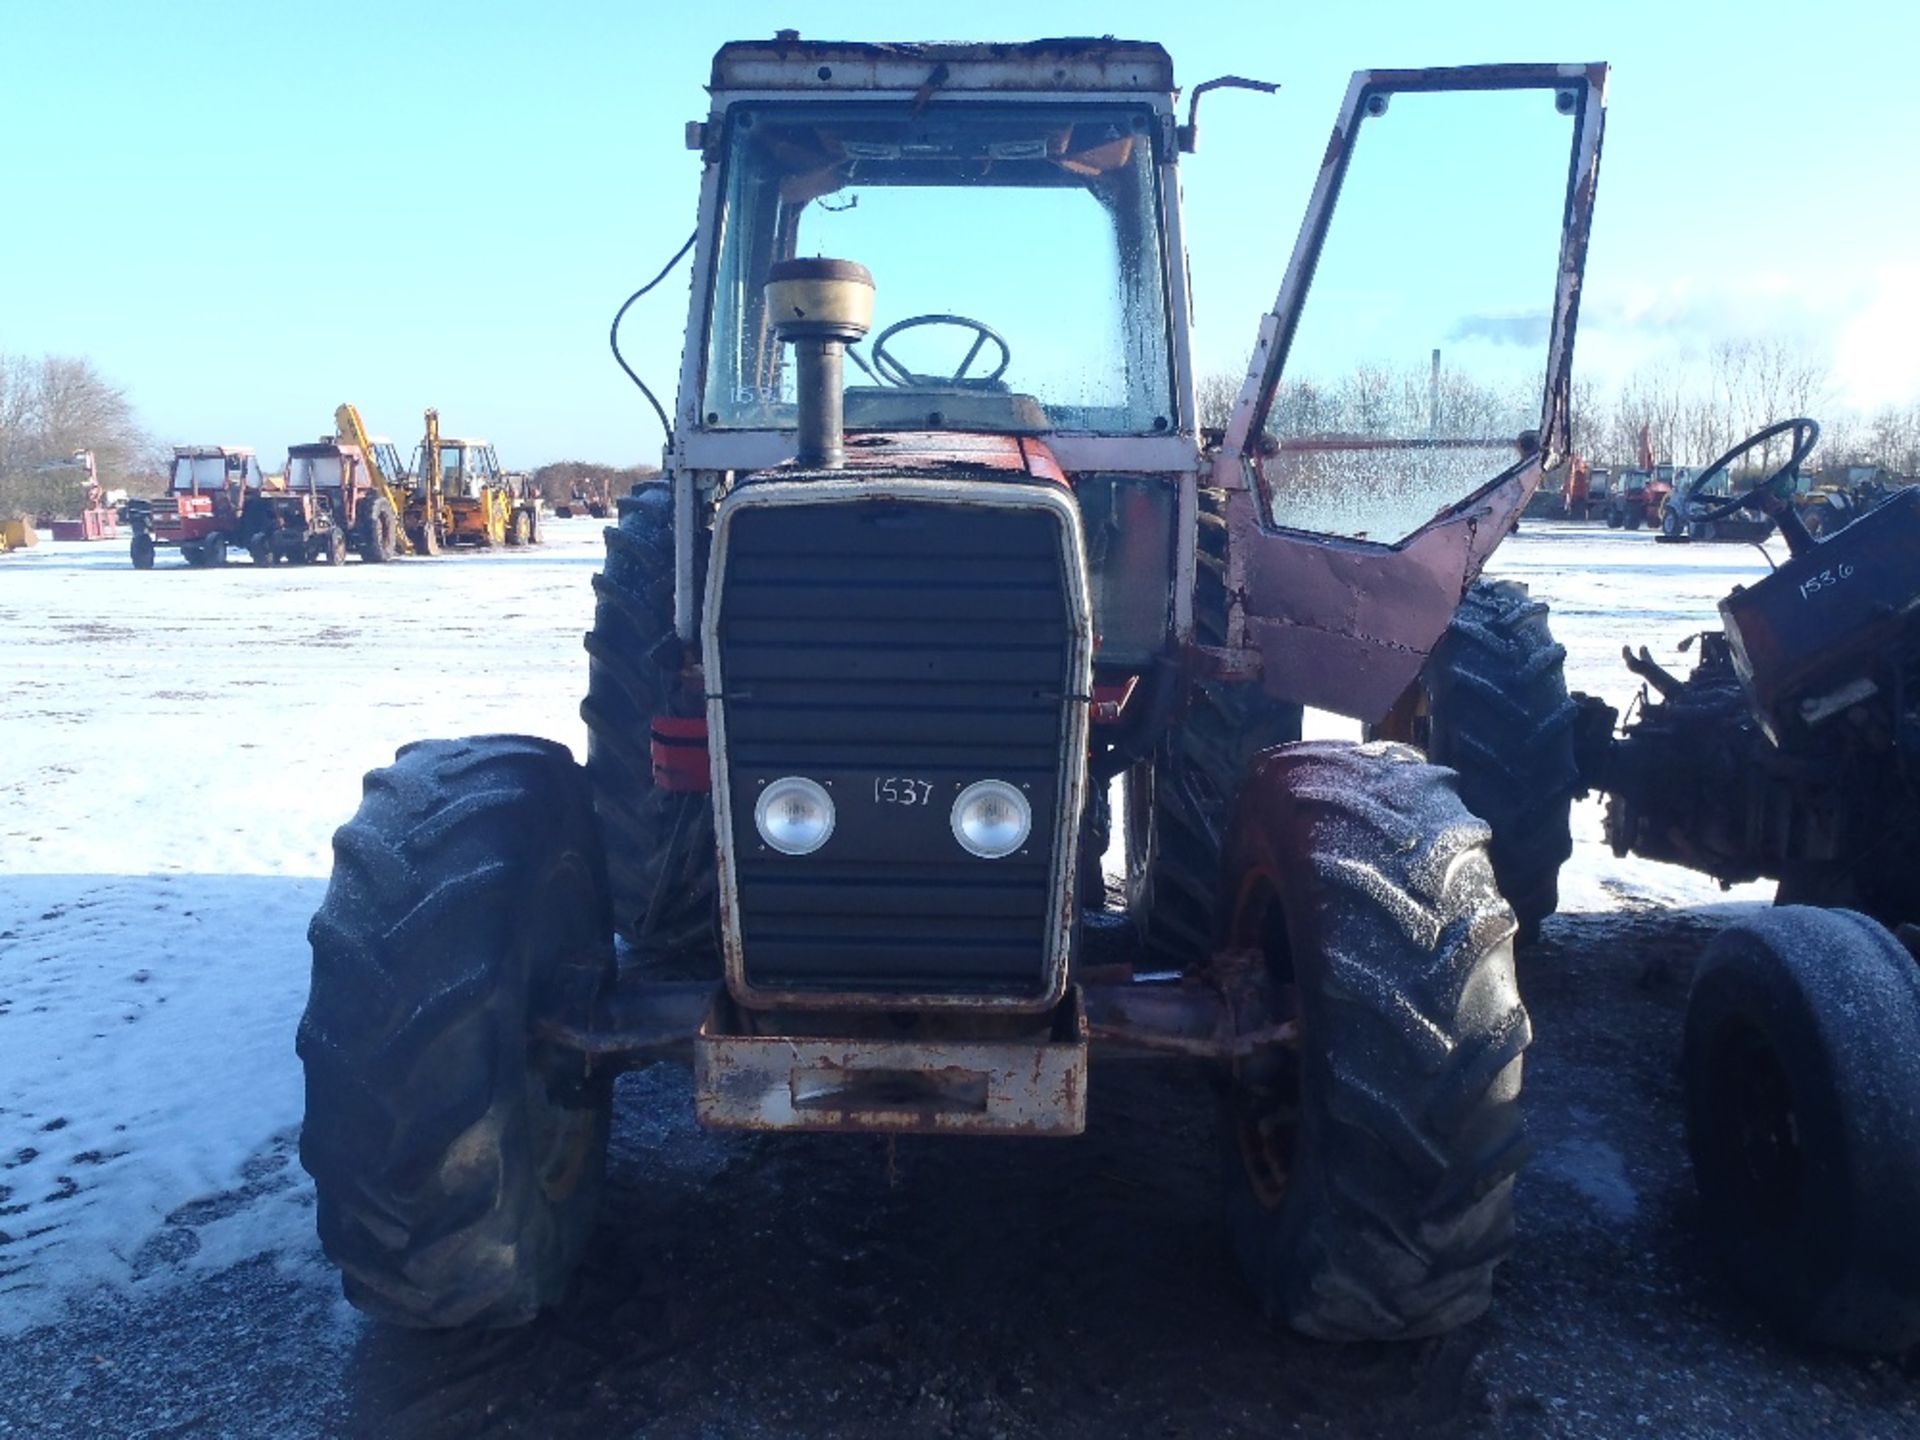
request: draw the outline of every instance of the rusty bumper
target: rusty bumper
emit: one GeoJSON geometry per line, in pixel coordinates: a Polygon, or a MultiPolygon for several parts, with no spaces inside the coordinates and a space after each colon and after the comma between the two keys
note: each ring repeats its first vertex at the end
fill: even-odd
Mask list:
{"type": "Polygon", "coordinates": [[[694,1040],[695,1113],[702,1124],[713,1128],[911,1133],[963,1133],[1050,1136],[1078,1135],[1085,1129],[1088,1032],[1078,990],[1070,990],[1042,1030],[992,1039],[911,1037],[893,1040],[846,1036],[770,1035],[753,1033],[729,997],[721,993],[694,1040]]]}

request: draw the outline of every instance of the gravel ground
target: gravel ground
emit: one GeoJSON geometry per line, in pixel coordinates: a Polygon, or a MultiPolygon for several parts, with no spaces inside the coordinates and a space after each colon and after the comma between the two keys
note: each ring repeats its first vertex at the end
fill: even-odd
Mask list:
{"type": "MultiPolygon", "coordinates": [[[[432,1337],[377,1328],[345,1308],[302,1220],[311,1203],[291,1121],[233,1139],[240,1152],[218,1184],[182,1190],[165,1210],[121,1209],[126,1274],[96,1282],[74,1254],[45,1249],[15,1275],[62,1290],[57,1320],[16,1330],[0,1347],[0,1435],[65,1436],[1258,1436],[1281,1435],[1697,1436],[1920,1435],[1920,1360],[1867,1360],[1800,1348],[1766,1330],[1729,1291],[1706,1256],[1680,1136],[1679,1027],[1690,967],[1713,930],[1755,902],[1750,890],[1726,899],[1674,872],[1615,864],[1597,852],[1586,815],[1568,903],[1519,962],[1537,1037],[1526,1066],[1533,1162],[1518,1185],[1519,1240],[1486,1319],[1446,1339],[1400,1347],[1335,1347],[1303,1340],[1262,1320],[1239,1284],[1223,1238],[1213,1092],[1200,1069],[1117,1063],[1095,1071],[1089,1134],[1076,1141],[949,1141],[706,1134],[690,1122],[687,1073],[667,1065],[622,1080],[607,1206],[571,1303],[523,1331],[432,1337]],[[234,1231],[274,1242],[251,1254],[234,1231]]],[[[1576,670],[1625,639],[1616,607],[1642,603],[1646,625],[1682,634],[1743,553],[1733,547],[1633,549],[1607,534],[1516,539],[1503,567],[1548,591],[1575,561],[1607,578],[1568,597],[1576,670]]],[[[258,914],[304,912],[316,894],[313,874],[201,875],[175,867],[174,884],[258,914]]],[[[24,951],[0,941],[0,1166],[23,1147],[6,1129],[24,1078],[3,1068],[24,951]]],[[[21,1223],[11,1213],[55,1214],[8,1169],[0,1172],[0,1278],[21,1223]]],[[[551,557],[583,591],[590,530],[551,557]]],[[[509,569],[461,560],[489,588],[509,569]]],[[[0,610],[22,599],[0,573],[0,610]]],[[[219,914],[200,945],[212,965],[219,914]]],[[[152,586],[201,579],[154,574],[152,586]]]]}

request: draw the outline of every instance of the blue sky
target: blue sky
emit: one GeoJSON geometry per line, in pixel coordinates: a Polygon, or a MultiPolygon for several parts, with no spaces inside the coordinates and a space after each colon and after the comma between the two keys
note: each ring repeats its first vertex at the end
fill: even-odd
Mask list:
{"type": "MultiPolygon", "coordinates": [[[[0,223],[0,352],[84,354],[127,390],[162,440],[253,444],[274,464],[288,443],[323,433],[344,398],[409,448],[431,403],[452,431],[487,433],[511,466],[571,457],[627,462],[658,459],[659,430],[603,346],[610,313],[691,231],[699,168],[682,143],[718,43],[794,25],[811,38],[1013,38],[1111,32],[1167,44],[1184,86],[1228,71],[1282,82],[1278,97],[1214,93],[1184,183],[1202,365],[1227,369],[1242,356],[1274,291],[1335,106],[1353,68],[1501,60],[1610,60],[1615,66],[1602,190],[1578,365],[1601,380],[1729,335],[1785,334],[1830,356],[1836,402],[1865,407],[1920,396],[1920,188],[1912,184],[1920,116],[1898,75],[1920,44],[1920,7],[1886,4],[1282,5],[972,4],[947,10],[891,4],[671,6],[628,3],[246,4],[0,0],[0,135],[6,136],[6,216],[0,223]]],[[[630,358],[666,395],[674,389],[687,292],[677,275],[635,309],[626,332],[630,358]]]]}

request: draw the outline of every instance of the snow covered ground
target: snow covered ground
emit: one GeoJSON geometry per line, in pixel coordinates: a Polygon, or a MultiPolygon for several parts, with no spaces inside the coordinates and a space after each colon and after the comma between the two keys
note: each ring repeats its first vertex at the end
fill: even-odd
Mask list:
{"type": "MultiPolygon", "coordinates": [[[[0,560],[0,1192],[0,1337],[58,1318],[66,1301],[99,1290],[143,1292],[263,1254],[317,1286],[333,1287],[311,1235],[309,1187],[293,1156],[302,1099],[292,1039],[307,985],[306,921],[324,890],[330,833],[357,804],[359,777],[410,739],[492,731],[542,733],[585,750],[578,714],[601,522],[554,521],[540,549],[369,567],[188,570],[168,551],[151,574],[131,570],[123,544],[47,544],[0,560]]],[[[1748,545],[1661,546],[1646,535],[1532,524],[1501,548],[1491,572],[1523,580],[1554,604],[1556,634],[1569,648],[1569,683],[1624,708],[1639,686],[1618,661],[1622,642],[1645,643],[1677,669],[1679,640],[1716,622],[1716,599],[1766,566],[1748,545]]],[[[1603,912],[1767,897],[1757,885],[1725,896],[1707,880],[1666,866],[1614,859],[1601,842],[1598,804],[1577,810],[1577,850],[1561,884],[1566,911],[1603,912]]]]}

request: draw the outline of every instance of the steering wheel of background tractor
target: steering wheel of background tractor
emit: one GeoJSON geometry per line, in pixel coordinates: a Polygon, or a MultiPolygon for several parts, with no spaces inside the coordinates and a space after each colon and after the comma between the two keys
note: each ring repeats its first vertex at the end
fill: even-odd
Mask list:
{"type": "Polygon", "coordinates": [[[1794,436],[1791,453],[1783,464],[1730,499],[1688,517],[1696,523],[1707,523],[1726,518],[1743,507],[1772,510],[1763,503],[1772,486],[1783,476],[1793,474],[1817,444],[1820,426],[1811,418],[1796,418],[1775,423],[1742,440],[1701,472],[1695,483],[1696,488],[1709,477],[1730,467],[1734,461],[1789,431],[1794,436]]]}
{"type": "Polygon", "coordinates": [[[964,316],[929,313],[910,317],[890,325],[875,338],[872,344],[872,366],[886,382],[902,388],[946,385],[984,388],[999,380],[1010,364],[1010,350],[1004,338],[982,322],[964,316]],[[885,348],[891,339],[904,331],[929,325],[952,325],[975,333],[974,343],[950,376],[923,375],[907,369],[885,348]],[[999,350],[999,363],[989,374],[970,378],[967,373],[983,347],[990,340],[999,350]]]}

